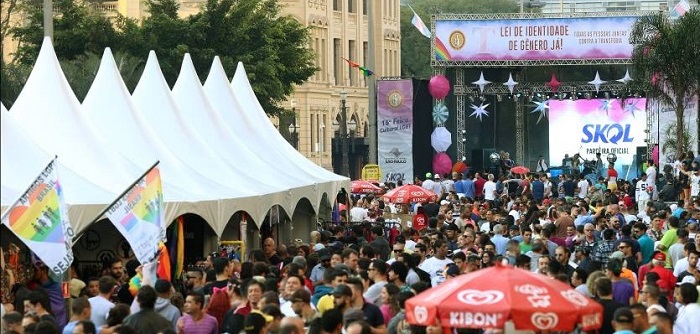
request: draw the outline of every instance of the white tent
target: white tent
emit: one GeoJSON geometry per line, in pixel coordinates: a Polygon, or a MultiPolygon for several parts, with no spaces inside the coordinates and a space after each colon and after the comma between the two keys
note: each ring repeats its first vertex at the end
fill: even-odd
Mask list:
{"type": "Polygon", "coordinates": [[[291,216],[299,200],[306,197],[318,214],[322,197],[327,196],[330,202],[340,188],[349,186],[349,179],[331,173],[309,161],[290,146],[273,127],[258,102],[240,65],[233,91],[217,59],[203,90],[189,58],[185,58],[182,72],[172,93],[163,77],[154,52],[150,53],[142,76],[132,96],[128,94],[110,51],[106,50],[97,76],[82,106],[78,103],[63,74],[49,39],[45,39],[33,71],[10,113],[3,112],[2,163],[2,205],[6,206],[12,203],[53,156],[57,155],[66,172],[62,178],[74,228],[78,232],[157,160],[161,161],[166,217],[167,222],[184,213],[196,213],[209,222],[220,236],[231,216],[238,211],[246,211],[259,226],[272,206],[279,205],[291,216]],[[31,140],[25,140],[20,129],[27,133],[31,140]],[[12,116],[17,122],[4,122],[12,116]]]}
{"type": "MultiPolygon", "coordinates": [[[[0,151],[2,155],[0,162],[0,179],[2,186],[1,200],[3,212],[19,198],[54,157],[39,147],[20,127],[3,105],[0,112],[0,151]]],[[[79,174],[62,164],[62,159],[57,159],[57,171],[59,180],[63,186],[65,199],[69,203],[84,202],[79,211],[73,206],[69,211],[69,217],[72,222],[91,221],[104,207],[103,202],[116,198],[117,194],[104,189],[79,175],[79,174]]]]}
{"type": "Polygon", "coordinates": [[[133,103],[130,95],[121,77],[111,51],[108,47],[104,52],[100,66],[92,85],[83,102],[82,109],[85,114],[109,142],[115,144],[116,149],[129,160],[145,172],[156,160],[160,161],[159,167],[162,175],[164,201],[169,204],[166,214],[167,222],[184,213],[195,213],[208,221],[215,222],[218,218],[218,198],[214,194],[222,194],[231,191],[206,178],[179,160],[173,152],[153,132],[133,103]]]}

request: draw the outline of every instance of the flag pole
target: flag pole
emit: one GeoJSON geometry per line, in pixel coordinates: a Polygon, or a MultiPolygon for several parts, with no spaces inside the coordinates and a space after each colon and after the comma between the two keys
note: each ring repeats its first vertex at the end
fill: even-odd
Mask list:
{"type": "Polygon", "coordinates": [[[117,196],[117,198],[108,205],[88,224],[86,226],[82,231],[74,236],[73,242],[75,242],[84,234],[88,227],[89,227],[95,223],[118,201],[128,192],[141,180],[149,173],[158,165],[160,161],[158,160],[145,172],[140,176],[124,190],[121,194],[117,196]]]}
{"type": "Polygon", "coordinates": [[[55,163],[57,156],[54,156],[54,157],[41,171],[37,177],[33,179],[32,183],[12,205],[8,207],[4,213],[0,216],[0,221],[3,221],[10,212],[12,208],[14,208],[29,192],[34,184],[35,181],[43,175],[47,168],[55,163]]]}

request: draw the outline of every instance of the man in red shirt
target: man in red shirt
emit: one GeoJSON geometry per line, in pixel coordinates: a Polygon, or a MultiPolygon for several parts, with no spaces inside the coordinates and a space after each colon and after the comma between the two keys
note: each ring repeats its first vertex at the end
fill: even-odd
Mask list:
{"type": "Polygon", "coordinates": [[[661,289],[667,292],[670,300],[672,300],[674,290],[676,282],[676,278],[673,273],[670,269],[665,268],[666,256],[664,253],[660,252],[653,256],[652,262],[653,264],[653,268],[651,268],[650,272],[656,272],[660,278],[657,284],[661,289]]]}
{"type": "Polygon", "coordinates": [[[478,200],[483,198],[483,188],[487,180],[482,177],[479,173],[475,173],[474,183],[475,187],[475,196],[478,200]]]}

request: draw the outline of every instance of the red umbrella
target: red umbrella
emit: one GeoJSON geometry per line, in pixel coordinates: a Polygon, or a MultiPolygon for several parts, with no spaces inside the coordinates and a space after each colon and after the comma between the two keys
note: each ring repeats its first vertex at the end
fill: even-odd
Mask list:
{"type": "Polygon", "coordinates": [[[409,184],[394,189],[390,191],[386,194],[383,197],[393,203],[402,204],[420,202],[435,198],[436,194],[419,186],[409,184]]]}
{"type": "Polygon", "coordinates": [[[510,169],[511,173],[518,174],[527,174],[530,172],[529,168],[528,168],[524,166],[515,166],[510,169]]]}
{"type": "Polygon", "coordinates": [[[572,331],[579,323],[584,331],[598,329],[602,324],[602,306],[596,302],[573,289],[569,285],[543,275],[500,264],[496,266],[453,278],[406,301],[406,319],[410,324],[428,326],[437,324],[435,319],[439,319],[440,326],[451,328],[504,328],[507,321],[513,321],[516,330],[549,331],[572,331]]]}
{"type": "Polygon", "coordinates": [[[351,182],[351,192],[356,194],[363,193],[361,194],[372,193],[377,193],[381,192],[382,189],[374,184],[368,181],[364,180],[355,180],[351,182]]]}

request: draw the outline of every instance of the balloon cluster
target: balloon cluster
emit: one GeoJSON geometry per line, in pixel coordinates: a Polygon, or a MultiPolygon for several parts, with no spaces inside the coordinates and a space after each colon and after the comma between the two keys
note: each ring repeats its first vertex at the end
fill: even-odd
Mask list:
{"type": "Polygon", "coordinates": [[[436,101],[433,111],[433,119],[435,128],[431,136],[431,145],[438,153],[434,156],[432,166],[433,172],[441,174],[449,173],[452,168],[452,163],[450,157],[445,152],[451,144],[451,133],[443,126],[449,117],[449,111],[444,103],[444,99],[449,94],[450,88],[450,81],[443,75],[435,75],[430,80],[428,86],[429,93],[436,101]]]}

